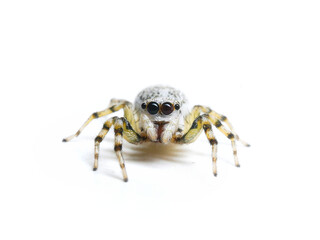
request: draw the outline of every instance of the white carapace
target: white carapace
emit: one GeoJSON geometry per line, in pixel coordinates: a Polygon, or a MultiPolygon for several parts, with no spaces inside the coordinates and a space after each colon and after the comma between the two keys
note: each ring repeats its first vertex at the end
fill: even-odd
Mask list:
{"type": "Polygon", "coordinates": [[[151,141],[165,143],[169,143],[174,133],[179,129],[183,130],[184,118],[188,113],[187,99],[183,93],[175,88],[163,86],[152,86],[154,87],[149,87],[141,91],[137,96],[134,103],[135,111],[139,117],[139,127],[141,130],[146,132],[147,136],[151,141]]]}

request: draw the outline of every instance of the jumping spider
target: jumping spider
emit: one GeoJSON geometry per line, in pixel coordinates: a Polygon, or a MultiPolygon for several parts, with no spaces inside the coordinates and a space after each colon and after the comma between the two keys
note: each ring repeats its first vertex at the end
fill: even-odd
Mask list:
{"type": "Polygon", "coordinates": [[[80,134],[87,125],[94,119],[102,117],[122,109],[124,110],[124,117],[112,117],[105,122],[102,129],[95,139],[94,158],[94,163],[93,170],[97,170],[100,144],[112,126],[114,127],[115,139],[114,149],[121,167],[124,181],[128,181],[126,170],[122,153],[122,146],[123,138],[133,144],[138,144],[146,142],[171,143],[182,144],[194,142],[200,134],[202,129],[204,130],[207,138],[212,148],[213,173],[215,177],[217,174],[216,159],[217,161],[217,141],[213,133],[212,124],[218,129],[230,140],[232,145],[235,164],[238,168],[240,166],[238,160],[236,146],[236,139],[246,146],[250,146],[240,139],[225,116],[219,114],[208,107],[197,105],[189,112],[187,106],[187,100],[184,95],[178,90],[171,87],[154,86],[142,90],[135,99],[134,105],[126,100],[116,99],[112,99],[108,108],[102,111],[93,113],[75,134],[63,139],[63,143],[69,141],[80,134]],[[229,129],[227,129],[222,123],[223,121],[229,129]]]}

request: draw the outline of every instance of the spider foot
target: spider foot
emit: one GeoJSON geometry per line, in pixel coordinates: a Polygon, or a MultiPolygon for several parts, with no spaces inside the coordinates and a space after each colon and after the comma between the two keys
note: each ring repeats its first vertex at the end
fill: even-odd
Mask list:
{"type": "Polygon", "coordinates": [[[250,147],[251,145],[241,139],[237,136],[236,139],[241,142],[241,144],[245,146],[246,147],[250,147]]]}

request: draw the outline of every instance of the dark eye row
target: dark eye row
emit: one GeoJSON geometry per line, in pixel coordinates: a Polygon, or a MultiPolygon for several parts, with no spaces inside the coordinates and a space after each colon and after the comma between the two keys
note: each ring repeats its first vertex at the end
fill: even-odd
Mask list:
{"type": "Polygon", "coordinates": [[[156,102],[151,102],[147,104],[146,103],[142,103],[141,107],[143,108],[141,109],[147,109],[148,112],[153,115],[158,113],[160,109],[163,114],[167,115],[171,114],[174,110],[178,110],[180,109],[180,105],[179,104],[175,104],[173,107],[173,104],[169,102],[164,102],[166,103],[161,104],[161,106],[156,102]]]}

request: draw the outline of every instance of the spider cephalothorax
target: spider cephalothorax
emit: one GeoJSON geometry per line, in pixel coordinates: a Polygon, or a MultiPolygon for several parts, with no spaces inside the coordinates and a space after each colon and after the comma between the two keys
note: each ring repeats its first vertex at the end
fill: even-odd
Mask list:
{"type": "Polygon", "coordinates": [[[154,87],[146,88],[138,94],[135,100],[134,106],[136,112],[140,119],[139,124],[140,129],[151,141],[165,143],[169,143],[172,138],[173,134],[178,130],[179,126],[183,124],[183,117],[187,112],[187,101],[184,95],[179,91],[173,88],[169,87],[156,86],[154,87]]]}
{"type": "Polygon", "coordinates": [[[176,89],[170,87],[158,86],[143,89],[137,96],[133,104],[125,100],[112,99],[108,108],[102,111],[93,113],[89,118],[75,134],[62,140],[66,142],[79,135],[82,131],[93,119],[101,117],[122,109],[124,110],[124,117],[112,117],[105,122],[103,128],[95,139],[94,170],[97,170],[100,144],[112,126],[114,127],[115,137],[115,145],[114,149],[118,158],[123,174],[124,182],[128,179],[122,155],[122,147],[123,137],[130,143],[137,144],[146,142],[171,143],[181,144],[194,142],[203,129],[212,147],[213,172],[215,176],[217,175],[216,164],[217,141],[214,136],[212,129],[213,126],[220,130],[223,134],[231,140],[235,162],[236,166],[240,167],[237,156],[236,140],[241,141],[244,145],[249,146],[248,144],[240,140],[238,136],[225,116],[219,114],[207,107],[198,105],[194,106],[190,112],[188,110],[187,101],[183,93],[176,89]],[[225,123],[229,130],[222,124],[225,123]]]}

